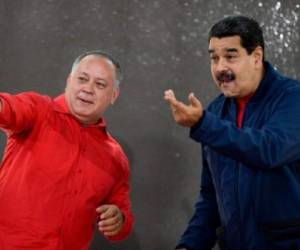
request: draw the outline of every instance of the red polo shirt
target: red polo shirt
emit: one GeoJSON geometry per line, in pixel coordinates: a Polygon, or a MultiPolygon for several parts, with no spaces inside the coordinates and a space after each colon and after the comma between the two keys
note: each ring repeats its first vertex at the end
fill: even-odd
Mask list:
{"type": "Polygon", "coordinates": [[[9,135],[0,171],[0,249],[11,250],[23,249],[38,250],[78,250],[87,249],[95,228],[98,217],[95,209],[102,204],[116,204],[125,215],[125,223],[120,233],[109,240],[119,240],[125,238],[131,231],[133,220],[130,208],[128,179],[129,173],[128,161],[120,146],[106,131],[104,120],[93,126],[83,126],[69,113],[63,95],[53,100],[49,97],[30,92],[16,95],[0,94],[3,106],[0,116],[0,127],[9,135]]]}

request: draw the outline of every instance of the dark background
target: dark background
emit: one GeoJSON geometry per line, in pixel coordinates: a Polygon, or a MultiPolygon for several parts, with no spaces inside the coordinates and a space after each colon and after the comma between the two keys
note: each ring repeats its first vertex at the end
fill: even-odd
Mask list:
{"type": "MultiPolygon", "coordinates": [[[[173,122],[168,107],[163,99],[163,91],[169,88],[174,89],[179,99],[186,101],[188,93],[193,91],[205,105],[218,93],[210,76],[207,37],[209,29],[217,20],[232,14],[244,14],[255,18],[262,24],[265,34],[267,59],[273,63],[284,73],[295,78],[300,78],[299,26],[300,10],[300,0],[270,1],[182,0],[141,1],[137,0],[86,0],[82,1],[60,0],[0,0],[0,91],[14,93],[31,90],[54,96],[64,91],[65,81],[74,58],[79,54],[87,50],[100,49],[110,52],[121,62],[126,77],[121,86],[121,95],[117,103],[106,114],[109,130],[119,141],[127,153],[131,163],[132,205],[136,220],[134,231],[126,241],[116,244],[109,244],[97,233],[90,250],[160,250],[173,249],[193,212],[193,204],[197,198],[201,168],[200,145],[188,139],[188,130],[178,126],[173,122]]],[[[5,144],[5,134],[0,132],[1,153],[5,144]]]]}

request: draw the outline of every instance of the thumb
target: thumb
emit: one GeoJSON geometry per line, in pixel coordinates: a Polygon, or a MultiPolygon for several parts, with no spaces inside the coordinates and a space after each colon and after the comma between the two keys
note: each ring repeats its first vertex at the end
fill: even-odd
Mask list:
{"type": "Polygon", "coordinates": [[[199,100],[195,97],[194,93],[190,93],[189,96],[189,100],[190,104],[194,107],[198,107],[202,105],[201,104],[199,100]]]}

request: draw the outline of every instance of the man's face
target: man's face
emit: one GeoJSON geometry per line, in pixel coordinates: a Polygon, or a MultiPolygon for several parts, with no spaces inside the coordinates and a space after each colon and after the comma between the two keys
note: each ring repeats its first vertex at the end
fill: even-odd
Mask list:
{"type": "Polygon", "coordinates": [[[116,76],[114,65],[108,60],[99,56],[89,55],[82,59],[73,72],[68,76],[65,92],[66,101],[70,111],[81,123],[88,124],[93,124],[97,123],[99,119],[107,108],[111,104],[116,100],[119,94],[119,90],[115,85],[116,76]]]}
{"type": "Polygon", "coordinates": [[[226,97],[237,97],[237,98],[246,96],[255,92],[260,82],[262,75],[262,69],[263,67],[262,62],[263,50],[258,46],[249,56],[246,49],[241,46],[240,36],[232,36],[230,37],[219,38],[213,37],[211,38],[209,44],[209,52],[211,60],[211,70],[212,76],[217,86],[226,97]]]}

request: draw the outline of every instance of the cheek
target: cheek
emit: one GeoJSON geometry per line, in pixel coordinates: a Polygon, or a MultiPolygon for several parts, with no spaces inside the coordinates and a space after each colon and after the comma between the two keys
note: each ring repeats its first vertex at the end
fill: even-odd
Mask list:
{"type": "Polygon", "coordinates": [[[78,93],[78,86],[76,89],[76,86],[72,85],[69,84],[69,86],[68,84],[65,90],[68,95],[72,95],[76,93],[77,91],[78,93]]]}
{"type": "Polygon", "coordinates": [[[106,104],[110,103],[111,99],[112,93],[104,91],[102,92],[97,93],[97,100],[98,106],[106,106],[106,104]]]}
{"type": "Polygon", "coordinates": [[[210,71],[213,76],[215,71],[213,66],[211,64],[210,69],[210,71]]]}
{"type": "Polygon", "coordinates": [[[215,67],[211,66],[210,70],[211,72],[212,77],[216,82],[216,77],[215,77],[217,72],[215,67]]]}
{"type": "Polygon", "coordinates": [[[211,70],[211,74],[212,78],[216,85],[218,85],[218,82],[216,77],[216,73],[212,71],[211,70]]]}

